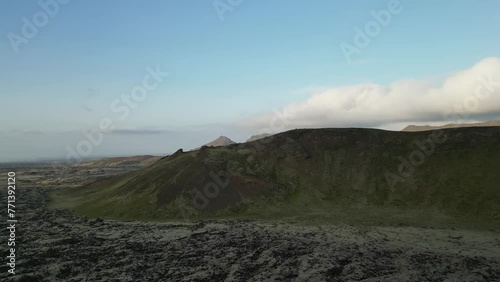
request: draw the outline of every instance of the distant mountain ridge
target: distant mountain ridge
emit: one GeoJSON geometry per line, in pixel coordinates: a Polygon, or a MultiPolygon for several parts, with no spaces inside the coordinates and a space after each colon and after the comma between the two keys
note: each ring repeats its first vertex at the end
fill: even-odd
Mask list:
{"type": "Polygon", "coordinates": [[[441,126],[433,126],[425,125],[421,126],[415,125],[409,125],[405,127],[402,131],[411,132],[420,131],[424,131],[440,129],[456,128],[469,127],[483,127],[496,126],[500,126],[500,120],[496,121],[492,121],[479,123],[461,124],[453,124],[455,123],[448,124],[441,126]]]}
{"type": "Polygon", "coordinates": [[[216,147],[225,146],[233,144],[236,144],[236,142],[232,141],[232,140],[225,136],[221,136],[219,137],[213,141],[210,142],[202,146],[212,147],[216,147]]]}
{"type": "Polygon", "coordinates": [[[268,133],[263,133],[261,134],[253,135],[249,137],[246,141],[247,142],[249,142],[265,138],[273,135],[268,133]]]}

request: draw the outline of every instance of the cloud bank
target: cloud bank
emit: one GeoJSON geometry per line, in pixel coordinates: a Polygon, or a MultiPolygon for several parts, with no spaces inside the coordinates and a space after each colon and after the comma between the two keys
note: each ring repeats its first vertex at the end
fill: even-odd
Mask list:
{"type": "Polygon", "coordinates": [[[434,85],[429,81],[399,81],[386,86],[374,84],[362,84],[330,89],[310,97],[306,100],[290,104],[275,112],[262,115],[243,121],[242,126],[259,129],[269,128],[273,131],[279,131],[296,128],[325,127],[368,127],[391,128],[395,125],[412,124],[432,124],[500,119],[500,58],[493,57],[482,60],[470,68],[447,76],[440,85],[434,85]]]}

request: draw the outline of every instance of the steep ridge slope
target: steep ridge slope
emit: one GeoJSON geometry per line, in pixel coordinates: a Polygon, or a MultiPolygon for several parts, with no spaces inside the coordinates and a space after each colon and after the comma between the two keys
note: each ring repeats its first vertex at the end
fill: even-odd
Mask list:
{"type": "Polygon", "coordinates": [[[351,218],[358,216],[374,216],[376,222],[386,216],[392,217],[405,214],[406,218],[402,222],[440,218],[450,222],[458,218],[469,218],[474,222],[499,223],[500,217],[500,127],[450,129],[425,132],[394,132],[370,129],[308,129],[294,130],[251,142],[188,152],[179,151],[139,171],[109,179],[76,189],[59,190],[53,194],[53,206],[70,208],[83,215],[127,219],[148,219],[155,220],[218,217],[248,217],[257,218],[298,217],[308,215],[351,218]]]}

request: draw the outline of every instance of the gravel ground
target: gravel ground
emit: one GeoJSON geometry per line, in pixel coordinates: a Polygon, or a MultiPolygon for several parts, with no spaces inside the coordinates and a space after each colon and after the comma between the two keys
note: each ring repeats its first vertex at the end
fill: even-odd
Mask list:
{"type": "MultiPolygon", "coordinates": [[[[16,276],[7,276],[7,266],[3,262],[1,267],[0,280],[17,281],[500,281],[500,238],[499,233],[457,230],[427,229],[407,227],[361,228],[344,225],[328,226],[306,226],[293,224],[247,221],[205,221],[197,223],[156,223],[122,222],[78,217],[67,211],[46,209],[47,188],[18,188],[17,193],[18,224],[16,242],[16,276]]],[[[1,189],[2,202],[6,202],[6,190],[1,189]]],[[[4,231],[2,238],[7,242],[8,232],[4,231]]],[[[7,253],[7,245],[3,243],[5,257],[7,253]]]]}

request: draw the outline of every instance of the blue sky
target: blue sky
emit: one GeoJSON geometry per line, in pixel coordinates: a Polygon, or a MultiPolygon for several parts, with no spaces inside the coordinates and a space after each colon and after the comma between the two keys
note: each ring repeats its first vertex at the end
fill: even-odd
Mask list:
{"type": "MultiPolygon", "coordinates": [[[[172,1],[121,1],[73,0],[66,4],[58,4],[59,9],[28,43],[19,45],[19,53],[15,52],[7,34],[12,32],[22,36],[23,16],[32,22],[34,13],[43,11],[38,1],[0,1],[0,93],[2,100],[0,107],[0,134],[8,135],[0,155],[5,160],[64,155],[65,144],[81,139],[81,129],[96,127],[104,117],[117,118],[110,108],[112,102],[141,83],[146,67],[159,65],[169,75],[127,118],[116,122],[117,129],[135,130],[152,144],[145,149],[137,144],[114,146],[121,137],[110,138],[91,154],[109,155],[107,148],[115,148],[111,154],[168,153],[180,147],[187,147],[205,143],[223,134],[240,142],[258,129],[241,126],[254,118],[308,99],[319,92],[351,85],[370,84],[386,86],[396,81],[415,80],[439,83],[452,73],[470,68],[485,58],[500,57],[500,1],[431,1],[401,0],[402,13],[392,16],[390,23],[348,63],[339,46],[342,41],[352,44],[356,27],[363,29],[373,18],[369,11],[387,10],[388,0],[364,1],[303,1],[243,0],[220,18],[212,0],[172,1]],[[34,146],[27,134],[34,131],[47,135],[44,144],[34,146]],[[77,132],[62,143],[56,134],[77,132]],[[146,130],[163,130],[166,134],[147,134],[146,130]]],[[[353,122],[344,126],[364,126],[353,122]]]]}

